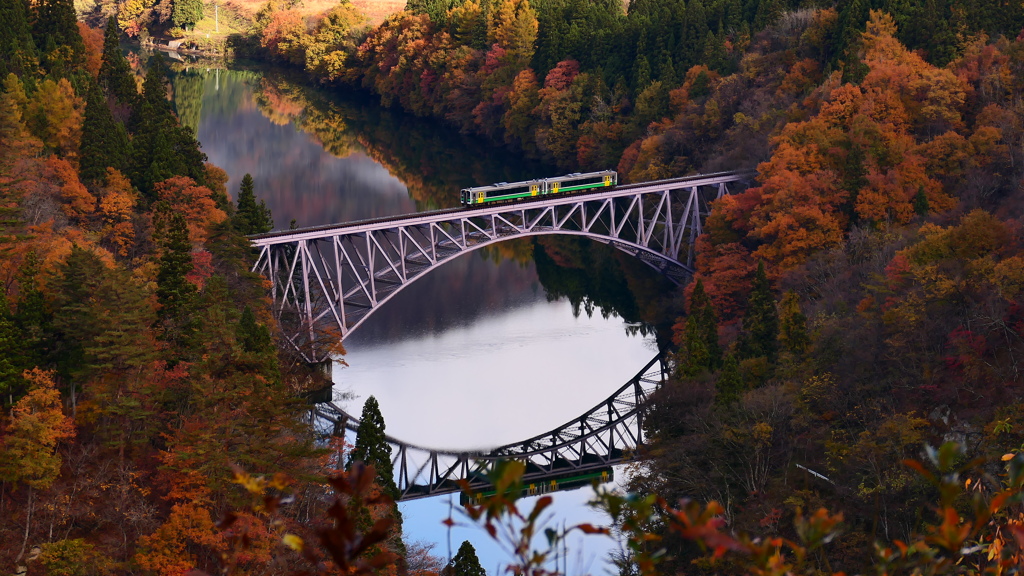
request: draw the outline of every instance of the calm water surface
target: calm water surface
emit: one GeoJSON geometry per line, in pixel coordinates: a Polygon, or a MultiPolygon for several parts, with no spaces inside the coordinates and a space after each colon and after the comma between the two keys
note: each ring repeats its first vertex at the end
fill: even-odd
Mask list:
{"type": "MultiPolygon", "coordinates": [[[[379,399],[389,434],[419,445],[455,449],[487,448],[523,439],[557,427],[595,405],[625,382],[656,353],[653,340],[628,335],[623,319],[574,313],[568,301],[549,301],[528,249],[519,248],[467,254],[416,282],[383,307],[345,342],[347,367],[335,365],[335,396],[346,409],[357,415],[367,395],[379,399]]],[[[192,69],[174,78],[176,105],[184,121],[195,126],[208,160],[228,171],[232,195],[246,172],[253,176],[258,197],[265,199],[278,228],[326,224],[456,205],[460,187],[558,174],[555,169],[525,162],[504,150],[493,150],[438,125],[381,109],[363,96],[326,95],[262,73],[192,69]]],[[[487,570],[494,575],[505,557],[480,530],[457,529],[449,535],[438,522],[449,513],[447,497],[402,504],[407,538],[437,543],[434,553],[445,556],[465,539],[473,541],[487,570]]],[[[570,545],[569,574],[607,572],[603,557],[611,543],[592,539],[570,545]]],[[[583,507],[590,489],[556,495],[557,522],[604,521],[583,507]]]]}

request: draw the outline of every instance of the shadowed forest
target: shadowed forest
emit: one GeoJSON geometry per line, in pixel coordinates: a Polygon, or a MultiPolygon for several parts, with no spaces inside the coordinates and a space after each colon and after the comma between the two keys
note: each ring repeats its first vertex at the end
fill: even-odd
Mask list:
{"type": "MultiPolygon", "coordinates": [[[[995,0],[949,1],[637,0],[629,4],[567,0],[418,0],[374,27],[347,1],[316,14],[279,0],[269,0],[231,41],[237,53],[286,64],[333,90],[364,90],[388,106],[430,118],[563,170],[615,169],[631,182],[722,170],[757,169],[756,185],[716,202],[700,239],[694,282],[676,290],[654,285],[618,257],[582,244],[541,242],[536,264],[552,295],[670,330],[676,370],[646,417],[652,441],[637,453],[627,486],[633,496],[601,498],[626,546],[615,561],[622,575],[666,573],[1015,573],[1021,564],[1024,425],[1024,5],[995,0]],[[573,273],[548,274],[557,264],[573,273]]],[[[279,340],[262,279],[248,272],[253,255],[244,236],[275,227],[250,179],[229,190],[225,171],[207,163],[195,137],[196,110],[170,104],[168,94],[190,88],[157,57],[133,66],[118,46],[123,35],[193,25],[202,17],[192,2],[132,0],[77,9],[69,0],[0,0],[0,454],[0,563],[36,574],[361,573],[481,574],[470,546],[446,566],[424,546],[403,543],[379,412],[368,402],[361,421],[371,423],[355,447],[318,441],[309,427],[303,395],[325,383],[279,340]]],[[[426,207],[450,205],[459,187],[411,150],[354,140],[329,107],[309,107],[299,86],[265,84],[261,107],[314,135],[338,156],[357,146],[408,178],[411,194],[426,207]]],[[[518,514],[501,496],[476,511],[481,522],[518,514]]],[[[515,572],[543,575],[545,566],[527,555],[515,572]]],[[[534,245],[503,247],[499,257],[523,257],[534,245]]]]}

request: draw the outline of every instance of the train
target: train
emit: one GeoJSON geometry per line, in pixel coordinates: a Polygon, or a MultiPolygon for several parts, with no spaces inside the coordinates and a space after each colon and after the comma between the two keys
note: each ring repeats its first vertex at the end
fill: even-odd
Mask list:
{"type": "Polygon", "coordinates": [[[617,186],[617,171],[606,170],[596,172],[570,174],[563,176],[530,180],[511,183],[503,182],[485,186],[462,189],[460,195],[461,204],[468,207],[493,202],[511,202],[530,197],[617,186]]]}

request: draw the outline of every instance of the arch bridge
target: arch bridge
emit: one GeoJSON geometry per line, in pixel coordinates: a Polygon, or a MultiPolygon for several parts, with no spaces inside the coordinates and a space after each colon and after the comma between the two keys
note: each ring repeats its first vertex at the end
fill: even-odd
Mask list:
{"type": "MultiPolygon", "coordinates": [[[[462,491],[459,480],[466,480],[474,494],[485,493],[491,486],[484,474],[498,460],[520,460],[526,464],[523,480],[533,494],[566,488],[566,479],[577,480],[599,475],[613,466],[625,462],[631,453],[645,442],[643,423],[646,405],[651,394],[663,384],[669,373],[669,367],[663,355],[659,354],[626,383],[605,400],[579,417],[555,429],[526,440],[489,450],[471,451],[453,451],[424,448],[386,435],[386,439],[391,447],[394,475],[402,501],[458,492],[462,491]]],[[[333,403],[319,404],[314,413],[314,423],[324,435],[342,436],[347,431],[355,432],[360,422],[333,403]]]]}
{"type": "Polygon", "coordinates": [[[514,203],[450,209],[256,235],[250,240],[260,251],[253,270],[271,280],[271,294],[282,331],[309,363],[327,360],[330,343],[340,341],[367,320],[371,313],[417,279],[462,254],[509,238],[554,234],[580,235],[613,246],[638,258],[680,284],[693,273],[693,244],[702,231],[702,219],[708,214],[710,202],[751,181],[752,172],[725,172],[627,185],[587,193],[551,195],[514,203]]]}

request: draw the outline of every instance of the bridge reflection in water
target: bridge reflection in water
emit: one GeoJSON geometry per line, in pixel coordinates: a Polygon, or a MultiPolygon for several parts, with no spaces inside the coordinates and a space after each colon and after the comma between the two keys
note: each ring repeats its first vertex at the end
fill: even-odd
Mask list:
{"type": "MultiPolygon", "coordinates": [[[[495,462],[502,460],[519,460],[526,464],[524,483],[533,494],[575,487],[605,473],[610,476],[611,466],[626,462],[635,449],[645,443],[643,421],[650,395],[663,384],[670,372],[665,357],[660,353],[625,384],[605,400],[579,417],[555,429],[526,440],[488,450],[458,451],[424,448],[387,436],[392,452],[394,475],[403,501],[462,491],[458,481],[467,480],[474,494],[485,493],[491,488],[485,474],[495,462]]],[[[359,422],[333,402],[316,405],[314,422],[322,434],[340,436],[357,429],[359,422]]]]}

